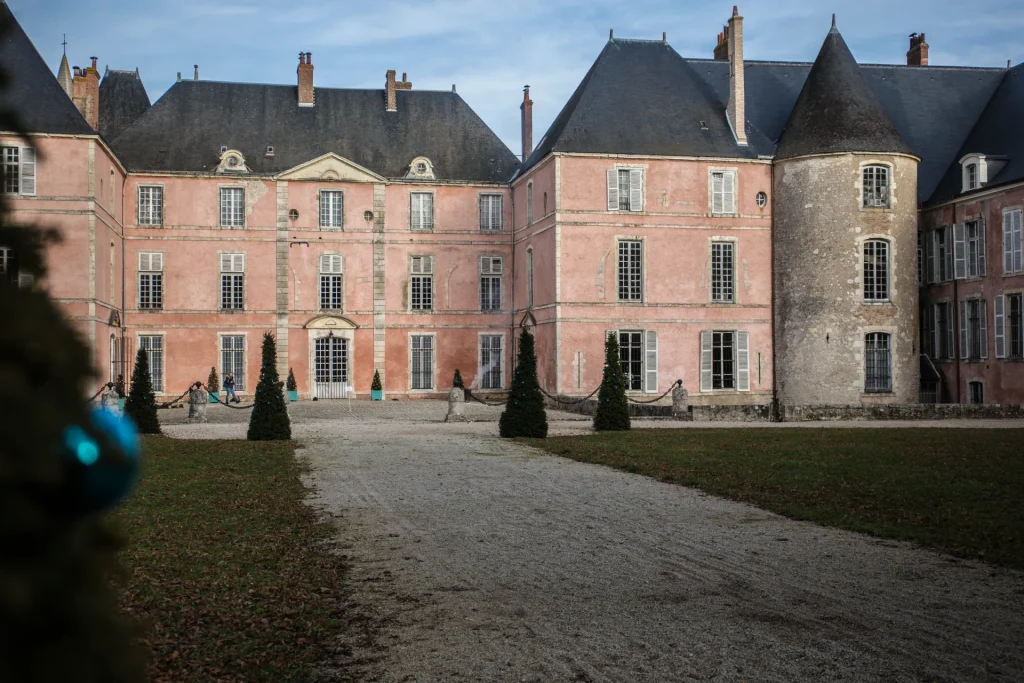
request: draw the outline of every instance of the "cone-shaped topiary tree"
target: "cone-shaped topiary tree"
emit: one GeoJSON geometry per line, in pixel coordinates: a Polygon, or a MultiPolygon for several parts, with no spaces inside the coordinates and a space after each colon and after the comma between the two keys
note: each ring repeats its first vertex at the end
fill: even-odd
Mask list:
{"type": "Polygon", "coordinates": [[[375,372],[372,381],[371,386],[371,390],[376,391],[382,391],[382,385],[379,374],[379,370],[375,370],[375,372]]]}
{"type": "Polygon", "coordinates": [[[215,366],[212,366],[208,378],[206,385],[207,390],[214,393],[219,392],[220,386],[219,377],[215,366]]]}
{"type": "Polygon", "coordinates": [[[276,365],[276,344],[274,338],[270,333],[266,333],[263,340],[260,378],[256,390],[253,409],[247,435],[248,440],[291,440],[290,422],[276,365]]]}
{"type": "Polygon", "coordinates": [[[131,384],[124,411],[135,423],[140,433],[145,434],[161,434],[158,418],[154,392],[152,386],[148,360],[148,355],[144,349],[139,348],[137,354],[135,365],[132,375],[131,384]]]}
{"type": "Polygon", "coordinates": [[[521,437],[546,438],[548,429],[545,408],[537,377],[537,362],[533,335],[525,327],[520,337],[517,363],[505,407],[499,422],[499,432],[502,437],[521,437]]]}
{"type": "Polygon", "coordinates": [[[610,333],[606,340],[606,358],[601,386],[598,395],[598,403],[594,418],[594,429],[598,431],[622,431],[629,430],[631,426],[626,393],[626,380],[621,364],[620,349],[615,333],[610,333]]]}
{"type": "Polygon", "coordinates": [[[288,376],[286,382],[286,389],[289,391],[297,391],[298,388],[297,385],[292,368],[289,368],[288,376]]]}
{"type": "Polygon", "coordinates": [[[464,388],[464,382],[460,370],[456,369],[454,374],[453,381],[453,387],[464,388]]]}

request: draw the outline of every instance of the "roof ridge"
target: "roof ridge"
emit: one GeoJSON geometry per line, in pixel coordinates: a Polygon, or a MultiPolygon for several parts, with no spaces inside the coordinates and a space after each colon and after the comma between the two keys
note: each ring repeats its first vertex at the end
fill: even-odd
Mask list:
{"type": "MultiPolygon", "coordinates": [[[[1006,71],[1006,67],[994,67],[963,65],[931,65],[924,67],[902,64],[870,63],[862,63],[858,62],[858,66],[865,67],[878,67],[897,68],[911,70],[916,70],[926,73],[933,70],[956,70],[967,71],[974,70],[987,72],[1006,71]]],[[[799,66],[813,66],[813,61],[763,60],[745,59],[744,64],[799,66]]],[[[728,60],[719,60],[712,58],[690,57],[682,57],[687,62],[700,62],[728,64],[728,60]]]]}
{"type": "Polygon", "coordinates": [[[667,41],[660,39],[625,38],[612,38],[607,42],[617,42],[642,43],[663,44],[667,44],[667,41]]]}
{"type": "MultiPolygon", "coordinates": [[[[186,84],[190,86],[200,84],[230,85],[256,87],[279,88],[297,88],[297,84],[261,83],[237,81],[227,81],[208,79],[197,80],[191,79],[184,79],[173,85],[186,84]]],[[[385,92],[385,88],[352,88],[321,86],[315,86],[315,90],[323,90],[354,92],[385,92]]],[[[433,89],[410,89],[408,90],[399,90],[398,93],[433,93],[455,95],[460,93],[444,89],[439,90],[433,89]]]]}

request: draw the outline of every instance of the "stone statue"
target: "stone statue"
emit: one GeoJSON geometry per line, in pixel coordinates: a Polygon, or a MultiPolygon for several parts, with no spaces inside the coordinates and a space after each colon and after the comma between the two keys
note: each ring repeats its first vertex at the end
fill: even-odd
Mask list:
{"type": "Polygon", "coordinates": [[[208,398],[207,392],[201,387],[193,387],[190,392],[188,401],[189,407],[189,413],[186,421],[189,423],[204,423],[208,422],[207,412],[208,398]]]}
{"type": "Polygon", "coordinates": [[[115,390],[111,389],[101,394],[101,405],[103,409],[110,411],[116,414],[121,414],[121,412],[119,401],[119,396],[115,390]]]}
{"type": "Polygon", "coordinates": [[[688,392],[680,382],[672,389],[672,411],[673,417],[678,418],[686,416],[688,412],[688,392]]]}
{"type": "Polygon", "coordinates": [[[459,387],[452,387],[448,396],[448,412],[444,421],[445,423],[454,422],[466,422],[467,420],[465,413],[465,393],[463,389],[459,387]]]}

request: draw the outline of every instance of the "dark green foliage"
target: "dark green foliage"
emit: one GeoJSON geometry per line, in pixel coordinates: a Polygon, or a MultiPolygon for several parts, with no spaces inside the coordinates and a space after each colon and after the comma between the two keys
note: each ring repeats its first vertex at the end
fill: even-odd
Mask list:
{"type": "Polygon", "coordinates": [[[298,391],[297,383],[294,376],[293,370],[290,367],[288,375],[286,382],[286,389],[289,391],[298,391]]]}
{"type": "Polygon", "coordinates": [[[604,368],[602,381],[598,395],[598,403],[594,418],[594,429],[598,431],[622,431],[629,430],[631,426],[626,393],[626,379],[621,366],[620,349],[615,333],[610,333],[606,340],[606,360],[604,368]]]}
{"type": "Polygon", "coordinates": [[[138,350],[128,398],[125,405],[125,414],[133,419],[140,433],[145,434],[161,434],[158,418],[154,392],[152,387],[148,359],[148,355],[144,349],[140,348],[138,350]]]}
{"type": "Polygon", "coordinates": [[[123,374],[118,374],[115,383],[114,389],[119,398],[123,399],[127,397],[125,387],[125,380],[123,374]]]}
{"type": "Polygon", "coordinates": [[[267,440],[291,440],[290,422],[282,390],[282,386],[276,366],[276,343],[271,333],[265,333],[262,346],[262,361],[259,382],[257,386],[247,436],[248,440],[260,441],[267,440]]]}
{"type": "Polygon", "coordinates": [[[533,335],[524,328],[520,337],[517,363],[508,396],[505,409],[500,418],[499,425],[500,436],[509,438],[518,437],[546,438],[548,429],[545,408],[537,377],[537,362],[533,335]]]}
{"type": "Polygon", "coordinates": [[[464,388],[464,382],[459,369],[456,369],[454,374],[453,381],[453,387],[464,388]]]}
{"type": "Polygon", "coordinates": [[[206,387],[209,392],[218,392],[220,388],[219,376],[215,367],[211,367],[211,370],[207,380],[206,387]]]}
{"type": "Polygon", "coordinates": [[[382,391],[382,385],[379,374],[379,370],[375,370],[371,386],[371,390],[376,391],[382,391]]]}

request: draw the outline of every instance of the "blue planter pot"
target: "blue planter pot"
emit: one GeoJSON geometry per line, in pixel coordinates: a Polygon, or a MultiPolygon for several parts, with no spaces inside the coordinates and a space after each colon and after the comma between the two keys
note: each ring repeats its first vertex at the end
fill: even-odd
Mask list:
{"type": "Polygon", "coordinates": [[[208,392],[208,397],[209,403],[220,403],[220,392],[208,392]]]}
{"type": "Polygon", "coordinates": [[[383,390],[371,390],[371,400],[376,401],[383,401],[383,390]]]}
{"type": "Polygon", "coordinates": [[[118,398],[119,408],[122,412],[123,411],[125,407],[126,402],[126,398],[120,398],[119,400],[118,398]]]}
{"type": "Polygon", "coordinates": [[[297,402],[298,400],[298,392],[297,390],[295,391],[288,391],[289,400],[292,402],[297,402]]]}

